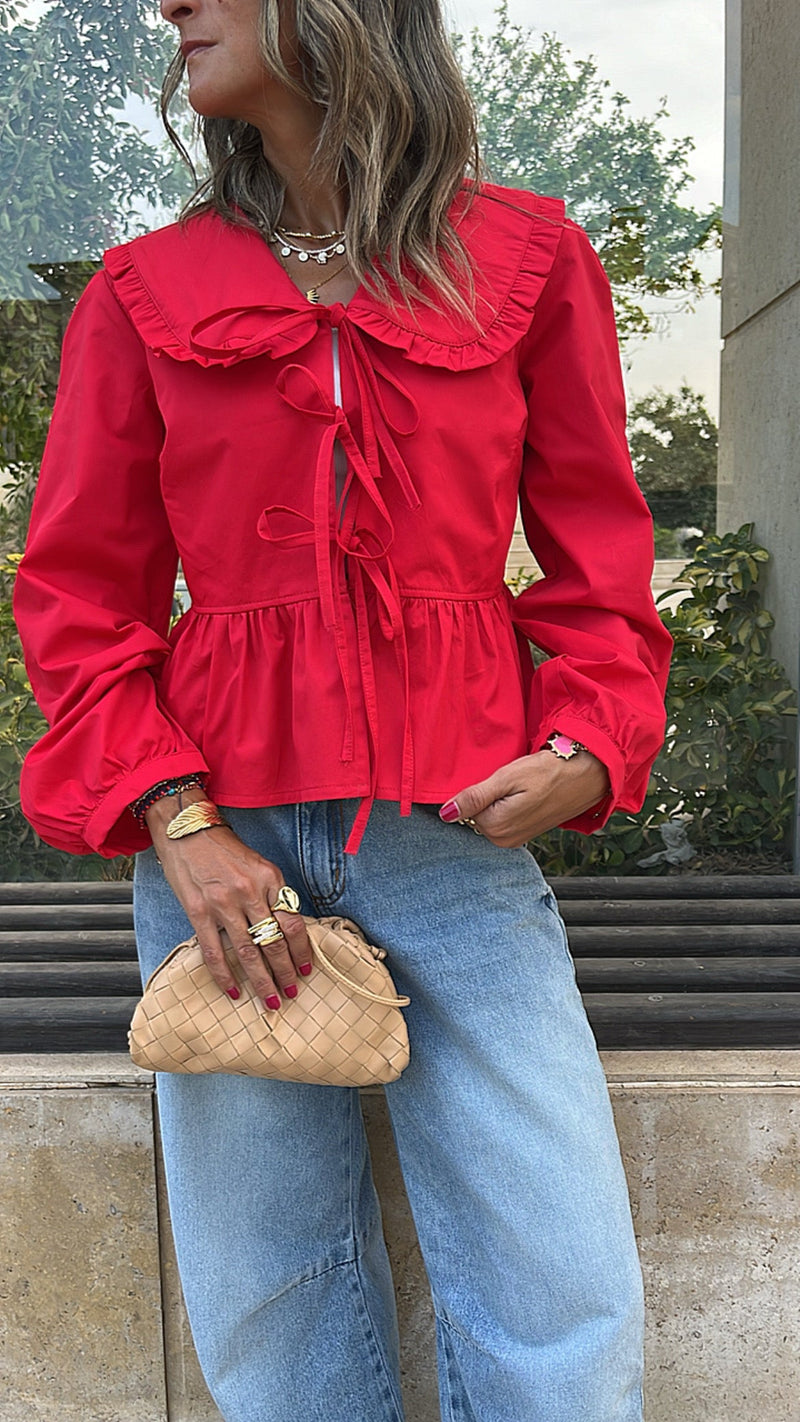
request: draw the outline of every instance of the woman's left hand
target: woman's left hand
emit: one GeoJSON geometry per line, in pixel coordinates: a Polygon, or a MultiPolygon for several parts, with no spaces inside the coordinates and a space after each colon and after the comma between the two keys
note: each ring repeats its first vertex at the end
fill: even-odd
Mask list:
{"type": "Polygon", "coordinates": [[[604,764],[588,751],[581,751],[569,760],[559,757],[548,749],[520,758],[502,767],[486,780],[460,791],[439,813],[444,820],[470,819],[487,839],[499,847],[515,848],[593,808],[608,794],[610,786],[608,772],[604,764]]]}

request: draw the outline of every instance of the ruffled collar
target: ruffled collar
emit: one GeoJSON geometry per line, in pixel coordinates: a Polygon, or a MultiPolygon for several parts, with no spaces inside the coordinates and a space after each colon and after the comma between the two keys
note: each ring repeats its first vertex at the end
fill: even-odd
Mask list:
{"type": "Polygon", "coordinates": [[[553,264],[565,220],[562,200],[486,185],[458,221],[460,234],[472,257],[475,271],[480,329],[465,319],[416,301],[411,311],[399,297],[389,306],[361,286],[347,306],[316,306],[306,301],[257,232],[226,223],[210,212],[169,226],[105,252],[104,263],[118,297],[146,345],[155,353],[203,365],[228,365],[266,353],[275,356],[289,354],[306,344],[323,324],[353,323],[361,332],[406,354],[413,362],[460,370],[494,363],[524,336],[553,264]]]}

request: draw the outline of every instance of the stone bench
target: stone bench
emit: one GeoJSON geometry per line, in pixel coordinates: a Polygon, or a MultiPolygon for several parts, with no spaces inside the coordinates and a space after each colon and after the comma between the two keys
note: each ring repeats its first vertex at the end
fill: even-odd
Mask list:
{"type": "MultiPolygon", "coordinates": [[[[733,1048],[800,1047],[800,877],[788,876],[564,878],[553,883],[564,916],[587,1014],[600,1048],[733,1048]]],[[[129,883],[0,884],[0,1052],[125,1050],[127,1028],[140,988],[132,921],[132,889],[129,883]]]]}

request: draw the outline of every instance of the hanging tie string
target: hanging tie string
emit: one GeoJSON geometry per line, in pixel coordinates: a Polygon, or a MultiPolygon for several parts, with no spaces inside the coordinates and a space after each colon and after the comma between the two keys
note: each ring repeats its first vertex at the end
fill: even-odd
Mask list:
{"type": "Polygon", "coordinates": [[[305,534],[278,535],[272,528],[271,515],[289,513],[304,521],[306,515],[279,505],[265,509],[259,524],[260,535],[273,543],[314,543],[323,624],[333,637],[347,708],[341,759],[348,762],[354,755],[355,706],[349,667],[347,626],[354,618],[360,683],[369,741],[370,787],[361,804],[346,847],[352,853],[360,844],[376,796],[378,780],[379,712],[374,657],[370,634],[370,603],[367,588],[372,589],[381,635],[393,645],[403,688],[404,710],[401,768],[401,814],[410,814],[414,789],[414,749],[411,723],[410,666],[399,584],[390,554],[394,539],[394,525],[379,484],[388,470],[393,476],[408,508],[419,509],[421,501],[395,439],[415,432],[419,422],[418,407],[401,382],[381,371],[381,378],[391,385],[409,415],[402,428],[390,414],[368,350],[341,307],[325,307],[314,312],[339,328],[341,352],[355,378],[362,435],[359,443],[348,418],[309,368],[296,362],[283,368],[276,384],[282,399],[296,412],[323,424],[314,474],[313,525],[305,534]],[[338,508],[336,503],[335,448],[338,442],[347,457],[347,473],[338,508]],[[350,573],[350,594],[347,589],[346,566],[350,573]]]}

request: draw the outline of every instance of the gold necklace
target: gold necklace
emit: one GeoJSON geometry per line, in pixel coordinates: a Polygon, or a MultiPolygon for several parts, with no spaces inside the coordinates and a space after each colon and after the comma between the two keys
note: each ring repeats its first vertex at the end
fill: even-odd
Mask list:
{"type": "Polygon", "coordinates": [[[319,293],[320,289],[346,270],[349,264],[346,261],[342,266],[332,273],[322,281],[316,284],[311,288],[306,290],[306,296],[309,302],[313,304],[320,304],[320,298],[319,293]]]}
{"type": "Polygon", "coordinates": [[[344,236],[344,230],[338,230],[320,234],[318,233],[299,231],[292,231],[279,225],[277,225],[275,231],[291,238],[310,239],[321,242],[335,238],[344,236]]]}
{"type": "MultiPolygon", "coordinates": [[[[348,267],[349,263],[345,262],[338,269],[331,273],[322,281],[317,283],[309,289],[305,289],[305,295],[308,301],[313,304],[320,304],[320,298],[319,293],[320,289],[345,271],[348,267]]],[[[290,280],[293,280],[287,266],[280,253],[278,255],[280,261],[290,280]]]]}
{"type": "MultiPolygon", "coordinates": [[[[346,255],[347,247],[346,241],[336,237],[325,245],[315,250],[310,250],[297,242],[282,227],[277,227],[270,238],[271,243],[277,246],[283,259],[295,254],[302,264],[312,261],[324,266],[332,257],[346,255]]],[[[311,234],[306,234],[316,240],[322,240],[322,238],[311,234]]]]}

